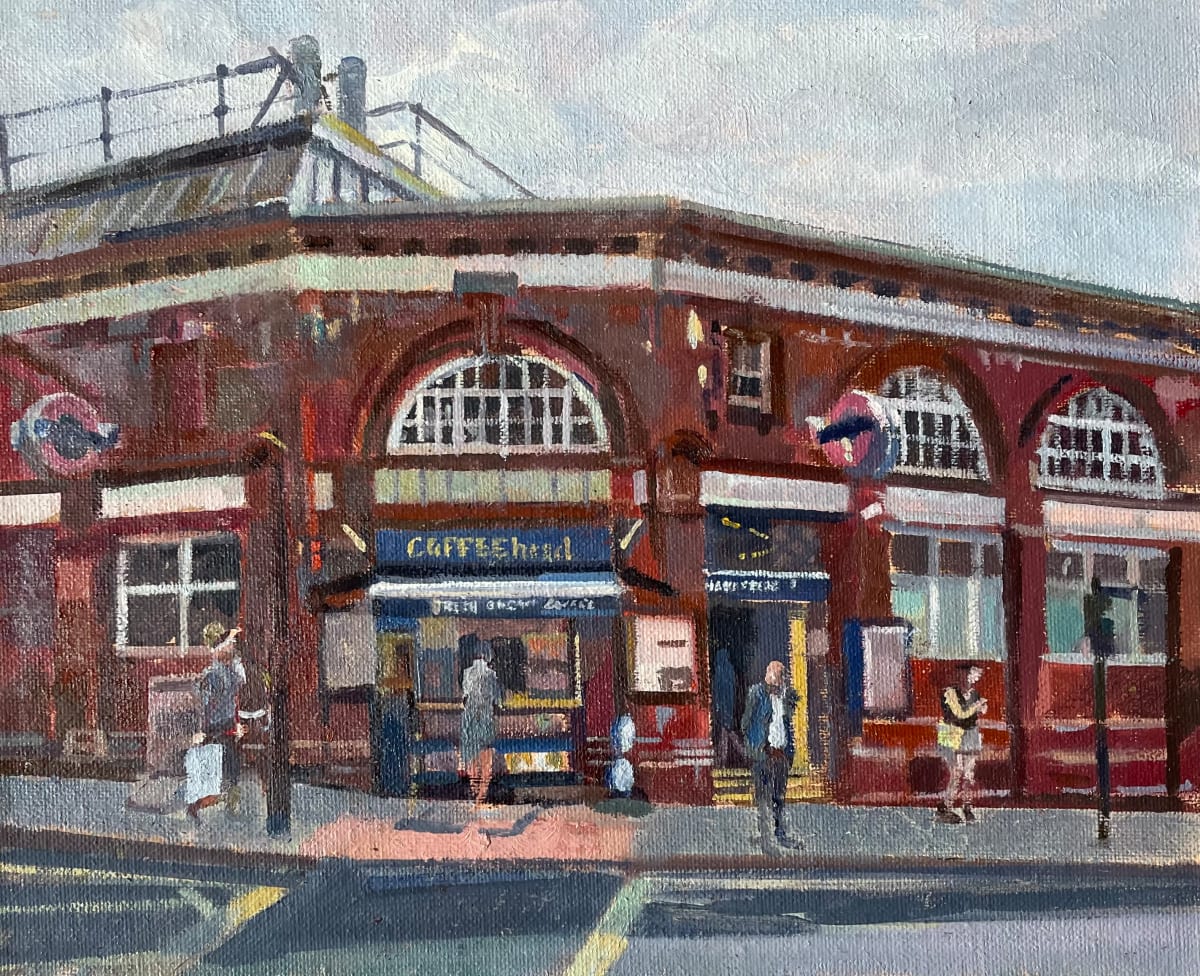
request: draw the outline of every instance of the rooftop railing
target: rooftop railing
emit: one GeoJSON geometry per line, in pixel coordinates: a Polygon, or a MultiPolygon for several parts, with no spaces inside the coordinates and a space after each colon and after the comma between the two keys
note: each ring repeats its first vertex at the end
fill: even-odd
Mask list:
{"type": "MultiPolygon", "coordinates": [[[[292,41],[287,56],[270,47],[267,56],[231,67],[221,63],[208,73],[136,88],[116,89],[101,87],[98,93],[0,115],[0,194],[79,176],[98,167],[157,153],[277,122],[302,114],[318,115],[335,110],[325,84],[334,83],[365,87],[365,68],[359,59],[342,59],[341,70],[321,75],[319,50],[315,40],[306,36],[292,41]]],[[[388,156],[452,197],[531,196],[535,195],[483,154],[454,129],[416,102],[396,102],[366,111],[360,103],[346,120],[375,141],[388,156]]],[[[356,95],[359,102],[365,101],[365,88],[356,95]]],[[[343,105],[343,91],[339,89],[339,113],[343,105]]]]}

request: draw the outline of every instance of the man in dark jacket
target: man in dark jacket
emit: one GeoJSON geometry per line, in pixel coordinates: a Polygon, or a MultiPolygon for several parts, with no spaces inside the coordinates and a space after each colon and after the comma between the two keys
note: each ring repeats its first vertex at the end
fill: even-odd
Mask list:
{"type": "Polygon", "coordinates": [[[784,685],[784,664],[779,661],[773,661],[767,666],[763,683],[754,685],[749,691],[741,726],[747,752],[753,761],[753,774],[761,843],[768,853],[772,847],[769,825],[773,822],[773,841],[780,847],[795,849],[803,847],[799,841],[787,835],[783,821],[783,813],[789,772],[795,753],[794,714],[798,699],[794,690],[784,685]]]}

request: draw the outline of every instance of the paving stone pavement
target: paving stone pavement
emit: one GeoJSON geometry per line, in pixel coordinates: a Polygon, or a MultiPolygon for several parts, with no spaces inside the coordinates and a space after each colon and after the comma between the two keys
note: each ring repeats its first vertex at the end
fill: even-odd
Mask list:
{"type": "MultiPolygon", "coordinates": [[[[218,807],[203,811],[198,823],[187,818],[171,782],[137,784],[70,778],[0,776],[0,827],[10,833],[33,832],[81,845],[126,842],[181,848],[233,854],[383,860],[459,860],[496,859],[598,861],[656,865],[757,863],[781,854],[760,849],[754,809],[731,807],[657,806],[641,817],[598,811],[582,805],[540,807],[529,804],[478,809],[463,801],[397,799],[297,784],[293,789],[291,834],[281,837],[266,833],[263,794],[254,782],[246,783],[237,812],[218,807]]],[[[1114,813],[1110,841],[1097,841],[1095,813],[1081,809],[992,808],[980,810],[978,823],[963,825],[936,824],[930,808],[795,803],[786,810],[790,831],[805,847],[784,855],[804,863],[893,864],[926,862],[1200,865],[1200,812],[1114,813]]]]}

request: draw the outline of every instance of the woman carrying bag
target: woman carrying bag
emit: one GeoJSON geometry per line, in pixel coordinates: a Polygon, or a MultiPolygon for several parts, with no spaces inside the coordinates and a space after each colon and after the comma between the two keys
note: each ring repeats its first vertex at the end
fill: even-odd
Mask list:
{"type": "Polygon", "coordinates": [[[936,818],[939,822],[957,824],[976,820],[971,801],[974,788],[974,772],[977,759],[982,750],[982,740],[977,719],[987,711],[987,700],[983,698],[975,687],[984,672],[976,665],[964,664],[959,666],[960,685],[944,688],[942,695],[942,719],[938,724],[937,738],[938,750],[948,767],[949,779],[945,793],[937,809],[936,818]],[[954,808],[959,800],[963,801],[961,814],[954,808]]]}
{"type": "Polygon", "coordinates": [[[204,627],[203,640],[212,651],[212,661],[198,679],[197,690],[201,708],[201,730],[185,757],[187,814],[197,820],[199,811],[219,801],[227,789],[236,806],[240,767],[238,740],[242,732],[237,719],[238,698],[246,679],[245,669],[236,653],[236,640],[241,628],[227,629],[217,621],[204,627]],[[210,770],[215,760],[217,768],[215,784],[210,770]]]}

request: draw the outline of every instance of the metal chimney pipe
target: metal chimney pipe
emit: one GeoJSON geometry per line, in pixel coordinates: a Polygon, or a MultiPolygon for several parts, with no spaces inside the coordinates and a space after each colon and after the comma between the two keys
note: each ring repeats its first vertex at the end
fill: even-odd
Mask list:
{"type": "Polygon", "coordinates": [[[321,98],[321,64],[319,42],[310,35],[303,35],[292,40],[289,45],[289,58],[292,64],[296,91],[295,113],[299,115],[306,114],[315,117],[321,98]]]}
{"type": "Polygon", "coordinates": [[[339,61],[338,76],[338,85],[337,114],[342,121],[360,133],[365,133],[366,125],[366,66],[363,59],[356,57],[344,57],[339,61]]]}

